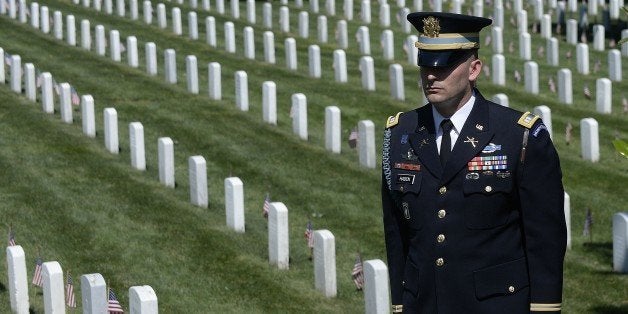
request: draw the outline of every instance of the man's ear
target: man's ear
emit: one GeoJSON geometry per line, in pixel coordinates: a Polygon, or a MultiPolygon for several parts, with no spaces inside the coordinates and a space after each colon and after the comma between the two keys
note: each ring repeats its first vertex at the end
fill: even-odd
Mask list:
{"type": "Polygon", "coordinates": [[[482,62],[480,59],[476,58],[470,62],[469,67],[469,81],[476,81],[480,74],[482,69],[482,62]]]}

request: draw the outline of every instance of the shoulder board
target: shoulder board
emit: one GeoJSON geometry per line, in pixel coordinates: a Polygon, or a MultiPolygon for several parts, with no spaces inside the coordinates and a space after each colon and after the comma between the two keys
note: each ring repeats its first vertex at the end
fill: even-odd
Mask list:
{"type": "Polygon", "coordinates": [[[400,115],[404,112],[399,112],[394,116],[390,116],[387,120],[386,124],[386,128],[389,128],[394,126],[398,124],[400,115]]]}
{"type": "Polygon", "coordinates": [[[519,124],[529,129],[530,129],[539,118],[539,117],[529,112],[524,112],[520,118],[519,117],[518,124],[519,124]]]}

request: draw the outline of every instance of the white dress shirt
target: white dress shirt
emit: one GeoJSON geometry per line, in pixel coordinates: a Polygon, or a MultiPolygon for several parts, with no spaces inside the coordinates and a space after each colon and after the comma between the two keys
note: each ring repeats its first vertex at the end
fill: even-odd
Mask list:
{"type": "MultiPolygon", "coordinates": [[[[453,124],[453,128],[450,132],[451,144],[451,150],[452,150],[463,127],[473,108],[475,100],[476,99],[475,94],[472,94],[469,100],[458,110],[449,118],[453,124]]],[[[440,126],[441,122],[446,119],[437,111],[432,104],[432,112],[435,126],[436,134],[436,142],[439,153],[440,149],[443,132],[442,128],[440,126]]]]}

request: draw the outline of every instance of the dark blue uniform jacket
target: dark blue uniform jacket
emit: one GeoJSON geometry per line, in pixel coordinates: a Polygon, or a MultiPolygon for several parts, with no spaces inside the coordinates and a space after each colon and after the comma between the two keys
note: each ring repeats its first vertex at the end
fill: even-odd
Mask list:
{"type": "Polygon", "coordinates": [[[393,123],[385,131],[383,151],[382,203],[392,299],[393,305],[403,305],[403,313],[528,313],[536,311],[560,311],[562,292],[563,261],[566,247],[566,230],[564,212],[564,193],[558,156],[542,121],[529,113],[525,114],[487,101],[476,90],[476,101],[445,166],[441,166],[435,139],[434,123],[430,104],[390,118],[393,123]]]}

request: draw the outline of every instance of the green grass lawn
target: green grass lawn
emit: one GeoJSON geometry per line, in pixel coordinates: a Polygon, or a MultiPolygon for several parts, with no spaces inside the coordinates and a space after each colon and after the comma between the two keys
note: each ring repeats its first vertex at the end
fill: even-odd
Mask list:
{"type": "MultiPolygon", "coordinates": [[[[11,224],[26,252],[29,281],[38,254],[46,261],[55,260],[78,281],[80,274],[100,272],[127,309],[129,286],[150,285],[155,289],[162,313],[364,312],[363,293],[355,290],[350,273],[358,250],[365,259],[385,259],[379,191],[380,170],[359,167],[357,152],[349,147],[345,138],[360,120],[373,120],[379,133],[387,116],[419,106],[422,98],[416,84],[417,68],[406,63],[401,44],[395,46],[395,62],[404,65],[406,102],[393,100],[389,95],[388,64],[381,59],[377,2],[372,3],[371,47],[376,67],[377,92],[365,92],[361,87],[354,33],[361,24],[356,20],[349,23],[348,84],[335,84],[332,64],[335,41],[333,35],[338,17],[328,17],[329,44],[321,44],[322,79],[308,77],[307,46],[316,43],[316,14],[310,14],[310,40],[297,37],[297,8],[290,4],[292,34],[281,34],[274,19],[277,65],[264,64],[261,21],[261,2],[257,2],[256,60],[244,59],[241,33],[246,24],[245,3],[241,2],[241,20],[235,21],[237,53],[225,53],[221,25],[231,17],[215,14],[219,48],[210,48],[204,41],[204,14],[198,9],[199,41],[187,39],[187,6],[181,4],[184,36],[174,36],[170,26],[164,30],[148,25],[139,20],[111,16],[64,1],[49,0],[39,4],[75,16],[78,30],[82,19],[90,19],[92,29],[100,23],[108,30],[119,29],[121,41],[132,35],[137,37],[141,67],[135,69],[106,57],[67,44],[8,17],[0,16],[0,46],[8,53],[21,55],[22,63],[33,62],[38,70],[51,72],[57,82],[70,82],[80,94],[90,94],[95,98],[97,135],[95,140],[82,135],[80,111],[75,107],[73,125],[61,123],[57,106],[55,115],[43,114],[40,103],[32,103],[0,83],[0,214],[4,231],[11,224]],[[329,229],[336,237],[338,297],[329,299],[314,289],[313,267],[303,234],[308,219],[316,229],[329,229]],[[280,271],[268,264],[266,221],[260,213],[267,192],[273,201],[283,202],[289,210],[290,244],[290,270],[280,271]],[[246,234],[237,234],[225,226],[223,179],[237,175],[244,183],[246,234]],[[189,203],[188,157],[201,154],[207,161],[209,209],[194,207],[189,203]],[[157,138],[166,136],[175,140],[176,189],[167,188],[158,183],[157,138]],[[324,150],[324,109],[333,104],[342,110],[343,143],[341,155],[324,150]],[[147,171],[135,171],[130,166],[128,123],[141,121],[145,132],[147,171]],[[308,103],[309,140],[303,141],[293,134],[289,115],[291,94],[305,93],[308,103]],[[108,154],[103,145],[102,110],[112,106],[118,111],[121,154],[108,154]],[[264,80],[277,83],[278,125],[268,125],[262,121],[261,87],[264,80]],[[210,101],[207,95],[207,63],[216,61],[222,65],[223,101],[210,101]],[[234,73],[240,69],[247,71],[251,109],[245,113],[235,108],[234,73]],[[198,56],[200,95],[186,92],[185,55],[198,56]],[[178,85],[167,84],[163,77],[163,49],[172,48],[177,51],[178,85]],[[153,78],[144,72],[144,43],[157,43],[159,74],[153,78]],[[299,70],[290,72],[285,66],[284,39],[293,36],[297,39],[299,70]]],[[[545,82],[559,70],[539,58],[540,95],[530,95],[513,79],[515,69],[523,74],[523,61],[507,50],[510,40],[517,40],[512,26],[504,30],[507,65],[507,86],[494,86],[486,76],[478,84],[487,99],[500,92],[509,95],[510,106],[525,111],[542,104],[552,108],[554,142],[560,154],[566,192],[570,194],[573,249],[567,252],[563,306],[566,313],[623,313],[628,311],[628,276],[612,273],[611,216],[626,209],[626,187],[628,180],[628,160],[615,152],[611,141],[616,138],[626,139],[628,116],[620,104],[628,85],[627,81],[613,82],[613,115],[597,114],[594,101],[582,97],[584,83],[595,93],[595,78],[607,76],[606,52],[590,51],[591,64],[602,59],[601,72],[584,76],[575,71],[575,49],[560,38],[561,56],[573,49],[573,59],[561,58],[560,66],[573,69],[574,105],[560,104],[545,82]],[[591,116],[599,122],[601,160],[597,163],[584,162],[580,157],[579,120],[591,116]],[[593,241],[581,235],[587,207],[593,211],[593,241]],[[563,133],[568,122],[573,125],[573,140],[568,144],[563,133]]],[[[6,267],[0,267],[0,313],[10,310],[6,267]]],[[[32,312],[43,313],[43,297],[39,288],[29,288],[32,312]]],[[[405,39],[392,16],[396,44],[405,39]]],[[[480,56],[490,64],[491,47],[482,47],[480,56]]],[[[533,34],[533,53],[546,42],[533,34]]],[[[628,73],[628,60],[623,56],[622,73],[628,73]]],[[[273,2],[274,17],[278,17],[278,2],[273,2]]],[[[166,2],[168,17],[174,3],[166,2]]],[[[341,12],[341,1],[336,1],[337,14],[341,12]]],[[[378,152],[382,136],[377,135],[378,152]]]]}

